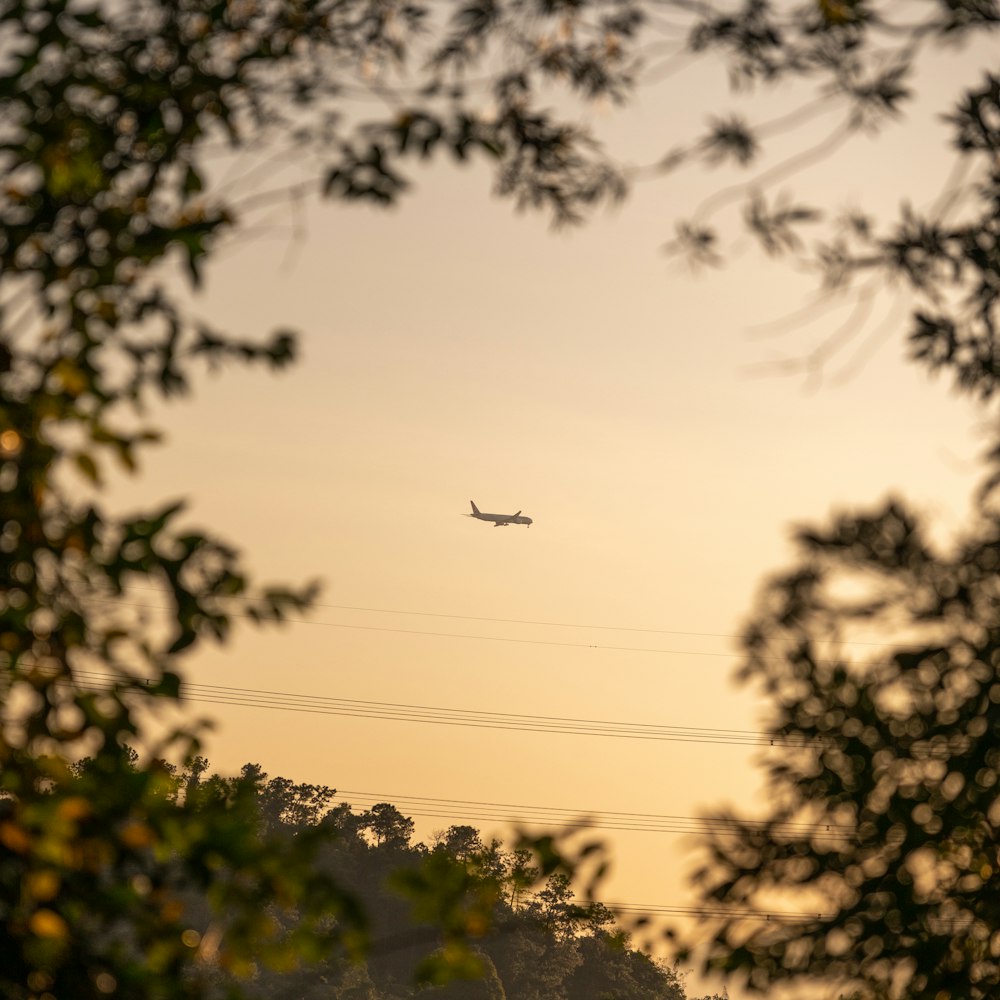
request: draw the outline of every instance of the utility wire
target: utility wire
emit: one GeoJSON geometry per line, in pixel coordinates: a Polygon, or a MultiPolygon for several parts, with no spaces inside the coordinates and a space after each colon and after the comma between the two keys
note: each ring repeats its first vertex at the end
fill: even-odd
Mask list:
{"type": "MultiPolygon", "coordinates": [[[[767,922],[794,923],[816,920],[831,920],[835,915],[818,911],[766,911],[749,908],[720,906],[716,907],[707,907],[676,905],[650,905],[627,903],[606,903],[605,905],[617,915],[630,916],[686,916],[716,919],[743,919],[767,922]]],[[[587,906],[587,901],[574,901],[576,905],[587,906]]]]}
{"type": "MultiPolygon", "coordinates": [[[[787,737],[772,736],[766,732],[666,725],[508,713],[342,698],[277,691],[184,682],[181,695],[193,701],[276,710],[479,728],[660,741],[675,741],[752,746],[819,746],[821,742],[787,737]]],[[[74,673],[79,679],[111,688],[115,684],[112,675],[78,668],[74,673]]]]}
{"type": "MultiPolygon", "coordinates": [[[[646,904],[623,902],[609,902],[604,904],[617,916],[647,917],[652,916],[682,916],[712,919],[747,920],[782,923],[803,923],[817,920],[831,922],[837,917],[836,913],[817,910],[805,911],[767,911],[754,908],[720,904],[715,907],[692,905],[646,904]]],[[[928,939],[965,932],[978,925],[983,927],[988,921],[980,914],[966,912],[960,915],[937,914],[933,910],[934,903],[925,908],[917,927],[912,925],[907,929],[928,935],[928,939]]],[[[868,915],[869,926],[885,926],[881,916],[868,915]]],[[[590,905],[589,900],[573,900],[574,904],[583,907],[590,905]]]]}
{"type": "MultiPolygon", "coordinates": [[[[390,608],[382,608],[362,606],[333,604],[313,602],[312,607],[347,611],[493,623],[587,630],[667,635],[673,635],[744,640],[748,638],[747,634],[624,626],[480,616],[390,608]]],[[[842,640],[841,645],[893,646],[889,643],[858,640],[842,640]]],[[[134,587],[130,589],[163,593],[161,588],[134,587]]],[[[739,655],[735,654],[712,654],[717,655],[739,655]]]]}
{"type": "Polygon", "coordinates": [[[316,603],[312,606],[335,610],[397,615],[506,624],[602,631],[608,631],[664,635],[684,635],[719,638],[744,638],[737,634],[620,626],[505,618],[383,608],[376,608],[359,606],[316,603]]]}
{"type": "MultiPolygon", "coordinates": [[[[721,652],[639,647],[487,635],[430,631],[383,626],[340,623],[285,617],[281,617],[282,622],[320,626],[350,630],[419,636],[569,648],[667,655],[698,656],[733,660],[744,654],[737,652],[721,652]]],[[[108,603],[126,607],[170,613],[171,609],[162,606],[142,604],[115,599],[94,599],[101,603],[108,603]]],[[[226,616],[260,621],[257,616],[248,613],[227,611],[226,616]]],[[[556,627],[587,628],[591,626],[548,623],[556,627]]],[[[703,633],[668,633],[711,636],[723,634],[703,633]]],[[[485,621],[505,621],[515,624],[515,620],[491,619],[474,619],[485,621]]],[[[862,643],[871,646],[889,646],[889,643],[862,643]]],[[[521,624],[543,625],[547,623],[525,621],[521,624]]],[[[612,626],[593,626],[602,629],[612,629],[612,626]]],[[[420,611],[412,614],[426,614],[420,611]]],[[[464,616],[440,616],[445,617],[460,617],[464,616]]]]}
{"type": "MultiPolygon", "coordinates": [[[[725,818],[708,818],[628,812],[599,811],[424,797],[337,789],[337,799],[351,806],[369,807],[375,804],[389,802],[406,813],[427,818],[443,818],[559,826],[565,829],[584,829],[591,828],[630,831],[670,833],[735,833],[738,826],[763,831],[768,827],[764,821],[745,820],[738,822],[725,818]]],[[[851,828],[833,823],[789,822],[771,824],[770,830],[790,837],[801,836],[842,839],[854,834],[851,828]]]]}
{"type": "MultiPolygon", "coordinates": [[[[281,622],[319,626],[359,631],[388,633],[419,636],[545,646],[668,655],[692,655],[731,659],[741,654],[730,652],[710,652],[614,645],[487,635],[430,631],[383,626],[340,623],[288,617],[282,617],[281,622]]],[[[170,613],[171,609],[162,606],[136,603],[114,599],[98,600],[102,603],[111,603],[121,606],[170,613]]],[[[247,613],[226,611],[227,616],[238,618],[257,618],[247,613]]]]}
{"type": "MultiPolygon", "coordinates": [[[[749,636],[744,633],[727,633],[618,626],[610,625],[499,618],[420,611],[317,603],[312,606],[336,610],[423,617],[495,623],[587,630],[719,638],[746,640],[749,636]]],[[[843,640],[841,645],[858,645],[884,647],[894,645],[890,643],[856,640],[843,640]]],[[[691,651],[682,651],[697,655],[741,655],[739,654],[702,654],[691,651]]]]}
{"type": "MultiPolygon", "coordinates": [[[[485,711],[354,699],[184,682],[180,696],[196,702],[326,715],[378,719],[472,728],[653,741],[668,741],[723,745],[822,749],[830,744],[820,737],[808,738],[792,734],[782,735],[759,731],[666,725],[485,711]]],[[[72,672],[75,678],[111,691],[116,685],[115,677],[107,673],[79,668],[72,672]]],[[[944,757],[957,751],[953,743],[947,747],[923,746],[918,742],[908,751],[919,758],[944,757]]],[[[144,678],[128,677],[127,684],[134,685],[144,678]]],[[[15,721],[8,716],[2,721],[15,721]]]]}

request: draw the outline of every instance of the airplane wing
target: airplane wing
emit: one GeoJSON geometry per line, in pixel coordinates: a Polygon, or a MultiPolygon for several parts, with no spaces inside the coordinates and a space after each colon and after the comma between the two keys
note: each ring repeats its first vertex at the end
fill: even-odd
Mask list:
{"type": "Polygon", "coordinates": [[[512,514],[510,519],[512,520],[520,515],[523,512],[520,510],[513,515],[512,514]]]}

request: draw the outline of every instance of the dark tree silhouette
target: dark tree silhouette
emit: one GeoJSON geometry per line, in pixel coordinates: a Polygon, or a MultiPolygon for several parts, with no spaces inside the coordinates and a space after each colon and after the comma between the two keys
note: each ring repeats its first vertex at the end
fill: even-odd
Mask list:
{"type": "MultiPolygon", "coordinates": [[[[728,973],[764,995],[777,985],[819,979],[861,1000],[906,996],[985,1000],[1000,988],[1000,963],[995,943],[1000,917],[996,904],[998,829],[996,741],[1000,729],[996,598],[1000,531],[995,500],[1000,452],[993,452],[974,517],[950,548],[930,543],[926,521],[898,497],[869,512],[839,515],[829,526],[797,530],[798,564],[766,583],[748,630],[740,679],[759,688],[769,704],[768,729],[783,752],[765,767],[772,812],[764,825],[738,821],[731,836],[713,835],[694,880],[704,901],[752,909],[777,899],[798,917],[764,923],[738,915],[719,919],[708,935],[706,967],[728,973]],[[808,824],[794,834],[789,819],[808,824]]],[[[957,164],[950,184],[927,213],[905,206],[898,221],[881,233],[873,219],[857,218],[819,252],[828,284],[842,289],[892,278],[916,294],[909,340],[914,361],[951,374],[956,388],[985,403],[998,389],[996,327],[1000,264],[999,84],[992,67],[984,74],[976,68],[947,118],[957,164]]],[[[1000,13],[993,3],[923,4],[924,21],[899,28],[906,56],[879,85],[885,112],[908,96],[903,81],[917,43],[996,29],[1000,13]]],[[[831,4],[864,35],[876,29],[878,4],[831,4]]],[[[780,228],[765,236],[765,248],[803,252],[780,228]]]]}
{"type": "Polygon", "coordinates": [[[696,881],[705,900],[752,907],[777,892],[792,911],[814,911],[814,918],[760,924],[736,918],[720,922],[710,942],[708,965],[741,972],[762,993],[784,980],[822,976],[862,999],[904,995],[983,999],[997,995],[1000,965],[993,942],[1000,922],[997,900],[1000,805],[997,795],[1000,718],[1000,620],[997,615],[1000,522],[984,509],[980,523],[946,553],[931,545],[919,517],[895,500],[870,514],[840,516],[828,529],[799,531],[800,564],[765,587],[746,645],[743,679],[760,687],[770,704],[769,730],[784,750],[766,770],[772,808],[768,824],[738,823],[730,836],[712,836],[705,864],[696,881]],[[875,636],[884,642],[853,648],[850,642],[875,636]],[[790,820],[805,822],[807,827],[781,825],[790,820]]]}

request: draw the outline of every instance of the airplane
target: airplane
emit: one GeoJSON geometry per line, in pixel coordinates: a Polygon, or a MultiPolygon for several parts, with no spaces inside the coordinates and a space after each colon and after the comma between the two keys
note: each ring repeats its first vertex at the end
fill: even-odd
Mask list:
{"type": "Polygon", "coordinates": [[[521,516],[521,510],[512,515],[503,515],[481,512],[473,501],[470,501],[472,512],[469,516],[474,518],[493,522],[494,527],[506,526],[510,524],[523,524],[529,526],[533,523],[531,518],[527,516],[521,516]]]}

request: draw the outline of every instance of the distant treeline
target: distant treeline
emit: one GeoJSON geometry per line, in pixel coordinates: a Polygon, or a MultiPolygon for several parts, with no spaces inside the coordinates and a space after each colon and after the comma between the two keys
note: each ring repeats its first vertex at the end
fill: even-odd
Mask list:
{"type": "MultiPolygon", "coordinates": [[[[182,772],[164,764],[164,794],[197,807],[197,802],[231,797],[245,803],[248,795],[256,805],[247,815],[262,837],[316,837],[317,876],[330,876],[360,905],[368,929],[352,956],[342,948],[291,970],[242,969],[241,992],[248,997],[272,1000],[406,1000],[417,995],[442,1000],[690,1000],[677,970],[635,949],[607,906],[576,903],[570,877],[560,872],[541,879],[532,851],[506,848],[498,839],[484,842],[479,831],[470,825],[453,825],[434,836],[430,843],[413,842],[414,822],[388,802],[359,811],[337,800],[336,789],[269,776],[256,764],[246,764],[236,778],[211,773],[205,758],[199,758],[182,772]],[[455,930],[475,940],[474,964],[467,969],[470,977],[436,985],[416,985],[415,970],[432,967],[434,953],[449,946],[441,927],[456,919],[465,923],[455,930]],[[433,885],[441,901],[437,912],[429,912],[426,885],[433,885]]],[[[220,931],[207,901],[185,892],[191,927],[208,938],[220,931]]],[[[231,973],[219,968],[219,997],[227,995],[231,973]]],[[[91,762],[83,760],[73,769],[84,778],[91,762]]]]}

